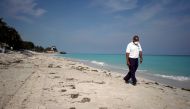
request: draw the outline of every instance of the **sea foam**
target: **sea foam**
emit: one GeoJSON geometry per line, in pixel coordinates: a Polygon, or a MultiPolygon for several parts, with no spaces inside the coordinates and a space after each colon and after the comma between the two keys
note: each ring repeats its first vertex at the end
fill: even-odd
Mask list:
{"type": "Polygon", "coordinates": [[[186,81],[190,80],[190,78],[182,76],[178,76],[166,75],[157,74],[155,75],[163,78],[165,78],[179,81],[186,81]]]}
{"type": "Polygon", "coordinates": [[[105,66],[104,65],[106,64],[104,62],[94,61],[94,60],[90,62],[97,65],[105,66]]]}

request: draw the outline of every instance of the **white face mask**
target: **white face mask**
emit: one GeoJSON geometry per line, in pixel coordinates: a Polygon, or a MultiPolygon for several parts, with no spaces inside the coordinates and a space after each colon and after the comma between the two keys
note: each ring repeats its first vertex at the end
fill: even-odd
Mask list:
{"type": "Polygon", "coordinates": [[[133,43],[136,45],[138,45],[140,43],[137,41],[133,43]]]}

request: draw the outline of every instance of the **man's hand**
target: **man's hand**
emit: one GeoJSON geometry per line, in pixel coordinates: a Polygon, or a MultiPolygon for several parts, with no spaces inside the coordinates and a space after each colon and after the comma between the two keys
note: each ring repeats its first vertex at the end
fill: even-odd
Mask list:
{"type": "Polygon", "coordinates": [[[127,60],[127,65],[130,66],[130,62],[128,61],[127,60]]]}
{"type": "Polygon", "coordinates": [[[142,64],[143,60],[144,59],[140,58],[140,64],[142,64]]]}
{"type": "Polygon", "coordinates": [[[126,53],[126,63],[129,67],[130,66],[129,55],[129,53],[126,53]]]}
{"type": "Polygon", "coordinates": [[[143,60],[142,51],[139,52],[140,60],[140,64],[141,64],[143,60]]]}

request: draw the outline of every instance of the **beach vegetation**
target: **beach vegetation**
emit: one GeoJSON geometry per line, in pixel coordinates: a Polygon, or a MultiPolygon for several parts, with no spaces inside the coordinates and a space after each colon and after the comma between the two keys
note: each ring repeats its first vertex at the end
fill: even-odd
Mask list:
{"type": "MultiPolygon", "coordinates": [[[[6,45],[6,49],[13,50],[30,50],[38,52],[50,52],[48,51],[58,52],[58,48],[57,50],[56,46],[52,46],[45,48],[41,46],[35,45],[33,42],[29,41],[24,41],[21,37],[21,36],[17,30],[13,27],[9,26],[3,19],[4,18],[0,18],[0,45],[1,45],[0,47],[3,47],[3,45],[6,45]]],[[[65,51],[64,53],[66,53],[65,51]]]]}

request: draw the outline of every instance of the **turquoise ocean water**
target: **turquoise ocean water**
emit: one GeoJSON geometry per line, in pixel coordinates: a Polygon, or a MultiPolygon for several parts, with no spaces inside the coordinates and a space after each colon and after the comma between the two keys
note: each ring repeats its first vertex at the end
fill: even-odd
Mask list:
{"type": "MultiPolygon", "coordinates": [[[[142,64],[139,64],[138,72],[143,73],[152,74],[150,75],[158,76],[163,78],[170,79],[178,81],[189,81],[190,79],[190,56],[182,56],[164,55],[144,55],[143,58],[144,59],[142,64]]],[[[61,57],[65,57],[74,59],[78,59],[82,61],[85,61],[92,64],[104,67],[112,68],[125,71],[125,74],[128,69],[126,65],[126,61],[125,56],[124,54],[60,54],[57,56],[61,57]]]]}

